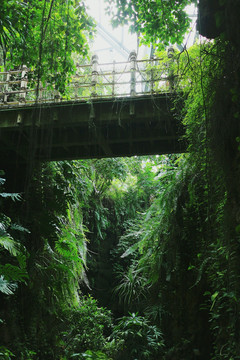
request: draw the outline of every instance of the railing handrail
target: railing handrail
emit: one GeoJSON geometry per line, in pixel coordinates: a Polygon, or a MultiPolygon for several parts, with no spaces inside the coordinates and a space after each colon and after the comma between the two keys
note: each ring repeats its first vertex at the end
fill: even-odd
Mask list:
{"type": "Polygon", "coordinates": [[[160,72],[158,65],[162,63],[163,58],[154,58],[137,60],[135,51],[132,51],[127,61],[118,61],[103,63],[98,63],[98,59],[97,55],[93,55],[91,64],[76,65],[76,74],[72,77],[71,81],[67,86],[67,96],[59,94],[54,84],[49,84],[44,87],[38,82],[34,78],[35,71],[23,65],[21,69],[12,69],[0,72],[0,107],[17,105],[32,104],[35,102],[41,103],[74,100],[84,100],[97,98],[110,98],[124,96],[131,97],[147,94],[155,94],[161,92],[167,92],[174,87],[167,83],[171,81],[173,75],[168,77],[168,66],[162,67],[160,72]],[[31,78],[31,83],[28,79],[31,78]]]}

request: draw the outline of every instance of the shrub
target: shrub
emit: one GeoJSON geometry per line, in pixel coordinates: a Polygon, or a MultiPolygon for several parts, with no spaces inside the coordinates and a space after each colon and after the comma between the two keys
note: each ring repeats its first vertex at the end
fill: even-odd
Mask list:
{"type": "Polygon", "coordinates": [[[70,356],[82,354],[88,350],[95,352],[104,350],[107,343],[107,336],[111,333],[112,327],[112,320],[110,311],[97,306],[97,301],[90,296],[81,298],[81,302],[79,307],[73,310],[69,310],[64,313],[65,320],[64,324],[66,330],[62,332],[62,338],[64,342],[65,351],[65,355],[70,356]]]}
{"type": "Polygon", "coordinates": [[[154,355],[158,354],[161,349],[164,345],[161,333],[157,327],[149,324],[148,320],[144,317],[134,313],[128,315],[130,316],[125,316],[119,319],[118,324],[114,328],[111,338],[118,343],[119,348],[116,357],[117,360],[142,360],[153,359],[154,355]]]}

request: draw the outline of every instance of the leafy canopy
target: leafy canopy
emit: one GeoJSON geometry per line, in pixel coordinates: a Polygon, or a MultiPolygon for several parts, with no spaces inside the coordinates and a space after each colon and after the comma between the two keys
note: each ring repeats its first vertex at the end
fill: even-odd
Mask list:
{"type": "MultiPolygon", "coordinates": [[[[127,0],[105,0],[108,4],[106,10],[108,14],[112,16],[112,23],[114,27],[121,24],[130,24],[130,31],[137,33],[141,36],[141,41],[146,44],[159,42],[162,44],[167,45],[177,43],[181,43],[186,32],[190,24],[190,20],[185,10],[186,6],[196,2],[196,0],[170,0],[172,1],[160,0],[153,1],[145,0],[135,0],[131,1],[127,0]]],[[[161,47],[160,43],[158,46],[161,47]]]]}
{"type": "Polygon", "coordinates": [[[84,2],[80,2],[76,0],[53,0],[49,1],[45,0],[32,0],[28,1],[10,0],[2,0],[0,6],[1,19],[0,20],[0,47],[2,54],[2,59],[5,67],[11,67],[25,65],[29,68],[37,69],[37,74],[41,81],[46,81],[51,83],[55,83],[60,91],[64,90],[65,83],[69,75],[73,73],[75,68],[72,54],[77,54],[81,56],[86,56],[89,48],[88,43],[93,31],[94,25],[92,18],[88,16],[84,2]]]}

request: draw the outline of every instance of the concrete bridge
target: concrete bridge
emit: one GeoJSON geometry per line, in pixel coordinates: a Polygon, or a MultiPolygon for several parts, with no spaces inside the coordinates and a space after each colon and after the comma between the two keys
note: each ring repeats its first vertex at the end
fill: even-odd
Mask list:
{"type": "Polygon", "coordinates": [[[59,94],[54,86],[50,85],[44,88],[38,80],[33,84],[31,71],[25,67],[19,70],[6,71],[1,73],[0,92],[1,99],[0,106],[0,168],[10,164],[26,164],[32,159],[43,161],[142,155],[176,153],[184,151],[185,147],[184,141],[179,141],[183,133],[183,129],[173,109],[173,102],[176,97],[173,90],[174,78],[168,71],[168,67],[161,63],[161,59],[154,59],[137,61],[134,51],[130,56],[129,61],[124,63],[98,64],[98,58],[94,56],[90,65],[79,66],[75,76],[67,88],[65,97],[59,94]]]}

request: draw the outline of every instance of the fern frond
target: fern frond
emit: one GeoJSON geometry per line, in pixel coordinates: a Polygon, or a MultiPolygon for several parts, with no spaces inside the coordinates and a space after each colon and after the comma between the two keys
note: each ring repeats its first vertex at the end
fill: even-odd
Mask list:
{"type": "Polygon", "coordinates": [[[6,280],[11,281],[19,281],[21,282],[27,279],[28,277],[28,275],[25,269],[19,267],[11,264],[7,264],[3,265],[0,265],[0,273],[4,276],[6,280]]]}
{"type": "Polygon", "coordinates": [[[65,257],[66,258],[71,258],[71,259],[75,256],[73,255],[77,255],[76,253],[76,249],[75,244],[62,240],[64,241],[58,241],[55,246],[55,248],[60,255],[65,257]]]}
{"type": "Polygon", "coordinates": [[[3,276],[1,274],[0,279],[0,292],[1,292],[7,295],[12,295],[16,289],[17,288],[17,284],[11,283],[9,281],[5,280],[3,276]]]}
{"type": "Polygon", "coordinates": [[[10,228],[12,229],[10,230],[16,230],[22,232],[30,233],[30,231],[26,228],[20,225],[13,223],[15,224],[11,224],[10,228]]]}
{"type": "Polygon", "coordinates": [[[21,199],[21,195],[18,193],[0,193],[0,196],[4,198],[8,198],[9,197],[14,201],[20,201],[21,199]]]}
{"type": "Polygon", "coordinates": [[[121,256],[121,258],[123,258],[128,256],[135,252],[138,248],[139,247],[139,243],[138,242],[134,244],[127,249],[121,256]]]}

